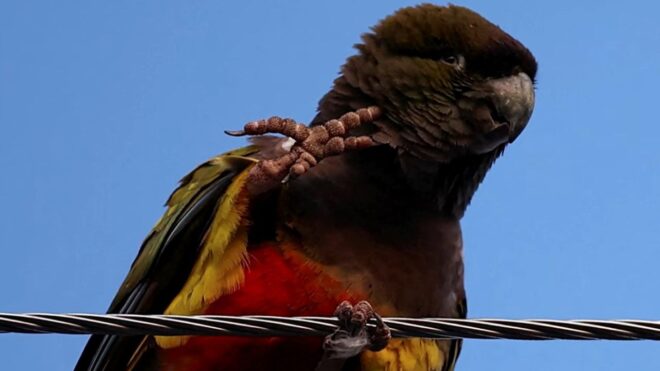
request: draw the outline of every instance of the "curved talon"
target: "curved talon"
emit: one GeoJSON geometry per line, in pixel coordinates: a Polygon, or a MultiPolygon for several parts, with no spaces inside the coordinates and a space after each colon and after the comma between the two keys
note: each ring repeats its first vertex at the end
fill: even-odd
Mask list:
{"type": "Polygon", "coordinates": [[[381,316],[374,312],[373,316],[376,320],[376,327],[371,331],[370,336],[370,344],[368,349],[375,352],[379,351],[385,348],[389,342],[391,338],[391,332],[389,328],[383,321],[381,316]]]}
{"type": "Polygon", "coordinates": [[[238,137],[246,135],[246,132],[243,130],[224,130],[224,133],[230,136],[238,137]]]}

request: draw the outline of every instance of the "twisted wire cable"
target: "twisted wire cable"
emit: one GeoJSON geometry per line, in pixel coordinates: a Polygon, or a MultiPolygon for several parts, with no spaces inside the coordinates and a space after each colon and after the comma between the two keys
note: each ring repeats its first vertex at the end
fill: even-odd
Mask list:
{"type": "MultiPolygon", "coordinates": [[[[270,337],[268,336],[322,336],[332,333],[338,325],[337,318],[330,317],[227,316],[213,315],[184,316],[172,315],[104,314],[67,314],[33,313],[20,314],[0,313],[0,333],[33,333],[143,335],[176,336],[185,335],[270,337]]],[[[382,319],[390,327],[393,337],[415,337],[445,339],[456,338],[483,339],[550,340],[556,339],[577,340],[660,340],[660,321],[634,320],[561,320],[457,319],[435,318],[406,318],[390,317],[382,319]]]]}

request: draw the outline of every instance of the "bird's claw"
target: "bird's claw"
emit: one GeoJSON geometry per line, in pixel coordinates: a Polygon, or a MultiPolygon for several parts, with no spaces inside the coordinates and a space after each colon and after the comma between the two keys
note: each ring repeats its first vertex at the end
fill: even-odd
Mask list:
{"type": "Polygon", "coordinates": [[[376,120],[381,116],[381,111],[376,105],[344,114],[338,119],[330,120],[321,125],[309,127],[287,118],[273,117],[263,120],[247,123],[242,130],[224,132],[233,136],[273,134],[281,134],[292,138],[295,142],[290,151],[278,158],[260,161],[253,171],[255,178],[263,178],[276,179],[280,181],[298,177],[306,172],[325,157],[337,155],[349,150],[367,148],[376,144],[369,136],[348,136],[349,130],[376,120]]]}
{"type": "Polygon", "coordinates": [[[391,337],[390,330],[368,302],[362,300],[353,306],[348,302],[344,300],[336,309],[335,314],[339,320],[339,327],[334,333],[326,337],[323,346],[326,357],[332,359],[347,359],[357,355],[364,350],[378,351],[384,349],[387,345],[391,337]],[[367,326],[368,321],[372,318],[376,320],[376,327],[367,326]]]}

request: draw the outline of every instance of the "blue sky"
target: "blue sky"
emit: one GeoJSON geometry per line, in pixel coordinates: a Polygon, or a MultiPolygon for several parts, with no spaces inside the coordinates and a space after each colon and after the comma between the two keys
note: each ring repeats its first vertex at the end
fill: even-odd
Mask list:
{"type": "MultiPolygon", "coordinates": [[[[313,115],[318,98],[327,90],[360,34],[382,17],[411,2],[384,1],[282,2],[164,2],[150,1],[76,2],[2,1],[0,7],[0,198],[4,211],[0,215],[0,312],[104,312],[144,237],[163,210],[161,206],[180,177],[207,157],[242,144],[244,140],[226,137],[222,130],[240,127],[244,122],[276,114],[308,121],[313,115]]],[[[660,233],[660,127],[657,114],[660,80],[660,31],[656,19],[660,7],[649,2],[520,1],[465,1],[458,4],[471,7],[525,43],[540,61],[536,110],[526,131],[495,165],[473,201],[464,220],[465,255],[470,317],[516,318],[627,318],[660,319],[660,233]]],[[[467,340],[458,370],[654,370],[658,368],[660,344],[649,342],[540,342],[467,340]]],[[[0,334],[0,358],[6,370],[70,370],[85,342],[85,336],[0,334]]]]}

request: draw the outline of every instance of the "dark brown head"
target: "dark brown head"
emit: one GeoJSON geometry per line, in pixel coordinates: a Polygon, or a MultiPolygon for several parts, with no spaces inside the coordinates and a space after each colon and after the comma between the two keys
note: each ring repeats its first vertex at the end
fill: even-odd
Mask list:
{"type": "Polygon", "coordinates": [[[334,90],[321,103],[321,111],[339,103],[346,105],[345,109],[354,109],[365,104],[375,104],[384,109],[387,119],[379,124],[379,131],[376,138],[418,158],[447,163],[460,156],[496,151],[515,139],[524,128],[532,113],[534,102],[534,82],[537,66],[534,57],[522,44],[496,26],[469,9],[457,6],[443,7],[427,4],[399,10],[373,27],[372,32],[363,36],[363,43],[356,45],[359,53],[349,59],[342,69],[342,76],[336,81],[334,90]]]}

